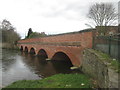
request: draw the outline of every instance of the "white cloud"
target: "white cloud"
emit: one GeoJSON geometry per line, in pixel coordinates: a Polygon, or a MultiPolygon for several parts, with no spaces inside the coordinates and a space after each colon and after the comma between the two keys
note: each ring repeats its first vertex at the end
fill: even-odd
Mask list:
{"type": "Polygon", "coordinates": [[[43,31],[49,34],[56,33],[62,33],[66,32],[77,31],[86,28],[85,23],[87,22],[86,15],[87,14],[89,5],[90,5],[95,2],[101,2],[99,1],[110,2],[118,2],[118,0],[0,0],[0,13],[1,11],[0,17],[0,21],[5,18],[11,22],[17,29],[17,33],[18,31],[23,38],[25,36],[25,32],[27,35],[28,29],[30,27],[35,31],[39,32],[43,32],[43,31]]]}

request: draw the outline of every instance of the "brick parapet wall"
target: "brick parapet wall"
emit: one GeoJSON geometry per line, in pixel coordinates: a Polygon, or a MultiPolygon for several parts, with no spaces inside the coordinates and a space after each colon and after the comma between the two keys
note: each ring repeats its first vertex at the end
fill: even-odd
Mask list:
{"type": "Polygon", "coordinates": [[[81,42],[81,44],[83,47],[87,47],[91,48],[92,46],[92,32],[82,32],[82,33],[68,34],[59,35],[57,36],[58,35],[54,36],[47,37],[35,38],[27,39],[18,41],[18,43],[22,43],[33,42],[51,42],[49,43],[53,42],[53,43],[57,42],[61,43],[59,42],[81,42]]]}

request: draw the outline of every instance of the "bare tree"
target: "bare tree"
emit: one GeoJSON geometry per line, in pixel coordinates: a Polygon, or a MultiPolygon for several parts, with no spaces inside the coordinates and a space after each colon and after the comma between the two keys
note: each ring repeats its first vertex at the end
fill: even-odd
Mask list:
{"type": "Polygon", "coordinates": [[[14,30],[15,29],[12,25],[8,20],[4,19],[1,24],[0,26],[2,30],[14,30]]]}
{"type": "MultiPolygon", "coordinates": [[[[114,8],[113,4],[109,3],[99,3],[101,4],[97,3],[93,5],[92,5],[89,10],[88,17],[89,18],[94,21],[95,26],[105,26],[114,25],[118,18],[118,13],[116,11],[115,6],[114,8]]],[[[85,25],[92,26],[88,24],[87,24],[85,25]]]]}
{"type": "Polygon", "coordinates": [[[18,33],[16,32],[14,27],[13,26],[8,20],[4,19],[0,24],[0,30],[2,33],[2,42],[4,43],[8,43],[13,44],[17,41],[20,40],[20,37],[18,33]]]}

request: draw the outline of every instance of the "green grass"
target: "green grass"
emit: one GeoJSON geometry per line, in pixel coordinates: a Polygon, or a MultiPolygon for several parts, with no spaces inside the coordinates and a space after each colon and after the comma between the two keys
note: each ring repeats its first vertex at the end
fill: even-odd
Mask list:
{"type": "Polygon", "coordinates": [[[120,73],[120,62],[118,62],[118,60],[112,58],[107,54],[104,53],[100,51],[95,50],[95,51],[99,56],[101,59],[102,60],[109,63],[109,65],[108,66],[115,70],[117,73],[120,73]]]}
{"type": "Polygon", "coordinates": [[[89,77],[85,75],[81,74],[56,74],[58,75],[54,75],[50,77],[42,79],[43,80],[24,80],[15,82],[10,85],[4,88],[90,88],[94,85],[91,84],[91,79],[89,79],[89,77]]]}

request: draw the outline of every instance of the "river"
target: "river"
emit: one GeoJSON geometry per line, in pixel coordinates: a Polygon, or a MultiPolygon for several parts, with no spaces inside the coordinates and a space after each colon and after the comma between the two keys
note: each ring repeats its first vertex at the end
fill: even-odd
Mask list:
{"type": "Polygon", "coordinates": [[[36,56],[22,52],[14,50],[10,50],[2,49],[2,53],[0,50],[0,54],[2,55],[2,62],[0,58],[0,61],[3,63],[1,64],[0,62],[0,66],[3,66],[1,67],[0,67],[0,71],[3,73],[0,73],[0,76],[2,76],[2,87],[6,86],[18,80],[32,80],[41,79],[55,74],[62,73],[82,73],[78,70],[70,70],[71,64],[65,61],[58,61],[56,60],[46,61],[45,58],[36,56]]]}

